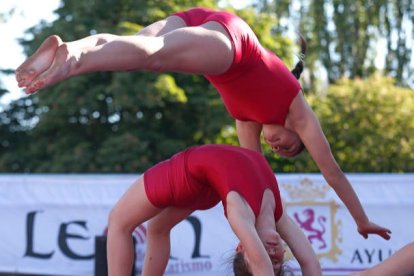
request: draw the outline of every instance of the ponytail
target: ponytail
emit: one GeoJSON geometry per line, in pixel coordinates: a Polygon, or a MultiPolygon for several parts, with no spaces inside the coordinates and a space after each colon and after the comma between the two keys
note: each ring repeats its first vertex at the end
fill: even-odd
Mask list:
{"type": "Polygon", "coordinates": [[[307,48],[307,44],[306,41],[303,36],[299,34],[300,38],[300,41],[301,51],[299,55],[299,60],[292,71],[290,72],[297,78],[295,79],[299,79],[304,68],[304,61],[307,48]]]}

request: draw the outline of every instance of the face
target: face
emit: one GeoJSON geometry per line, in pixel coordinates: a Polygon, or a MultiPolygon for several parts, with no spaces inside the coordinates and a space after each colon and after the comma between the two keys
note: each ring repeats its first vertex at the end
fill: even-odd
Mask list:
{"type": "MultiPolygon", "coordinates": [[[[273,267],[274,275],[278,275],[280,271],[281,267],[283,263],[285,250],[283,246],[283,241],[275,230],[271,232],[268,232],[262,241],[265,249],[269,257],[273,267]]],[[[243,245],[239,244],[237,248],[237,252],[244,252],[243,245]]],[[[246,254],[244,254],[244,258],[247,265],[249,268],[249,260],[246,254]]]]}
{"type": "Polygon", "coordinates": [[[296,155],[302,150],[303,146],[302,142],[297,134],[285,127],[278,125],[264,125],[263,130],[264,138],[266,143],[271,146],[273,152],[277,153],[284,157],[291,157],[296,155]]]}
{"type": "Polygon", "coordinates": [[[273,270],[276,276],[278,274],[283,263],[283,258],[285,254],[285,250],[283,246],[283,242],[278,233],[276,231],[274,232],[269,234],[267,238],[266,236],[263,241],[263,244],[273,266],[273,270]]]}

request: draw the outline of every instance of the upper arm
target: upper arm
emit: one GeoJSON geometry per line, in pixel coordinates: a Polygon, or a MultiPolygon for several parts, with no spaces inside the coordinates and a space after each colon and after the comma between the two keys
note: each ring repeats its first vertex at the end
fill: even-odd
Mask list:
{"type": "Polygon", "coordinates": [[[302,231],[292,220],[288,215],[284,212],[282,216],[276,224],[277,230],[281,237],[287,244],[291,250],[294,256],[300,264],[303,276],[309,275],[310,276],[318,275],[322,275],[321,268],[317,257],[304,233],[302,231]]]}
{"type": "Polygon", "coordinates": [[[244,252],[248,257],[251,270],[254,275],[269,275],[273,274],[272,264],[261,240],[255,228],[255,221],[253,212],[238,194],[237,192],[230,192],[227,196],[226,200],[227,206],[227,217],[230,225],[236,236],[237,236],[244,248],[244,252]]]}
{"type": "Polygon", "coordinates": [[[262,125],[255,122],[249,121],[244,121],[236,120],[236,125],[237,133],[239,141],[241,147],[256,151],[261,152],[261,147],[260,138],[262,129],[262,125]]]}
{"type": "Polygon", "coordinates": [[[232,191],[227,194],[226,200],[226,208],[227,218],[230,225],[235,234],[246,249],[250,247],[254,248],[256,243],[258,244],[261,243],[259,237],[255,228],[255,220],[253,211],[249,208],[244,200],[240,196],[236,191],[232,191]]]}
{"type": "Polygon", "coordinates": [[[318,119],[311,108],[307,103],[302,94],[303,93],[298,93],[298,95],[291,104],[289,111],[289,118],[293,129],[297,132],[308,151],[325,177],[335,174],[341,173],[340,169],[333,155],[329,144],[318,119]]]}

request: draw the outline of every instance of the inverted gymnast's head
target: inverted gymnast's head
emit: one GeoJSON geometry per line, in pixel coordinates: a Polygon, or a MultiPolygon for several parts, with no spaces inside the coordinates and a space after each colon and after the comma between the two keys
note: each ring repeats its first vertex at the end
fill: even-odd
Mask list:
{"type": "Polygon", "coordinates": [[[298,134],[288,128],[289,127],[273,124],[269,125],[265,124],[267,125],[263,125],[263,133],[265,142],[272,148],[272,151],[284,157],[293,157],[301,153],[305,148],[305,147],[298,134]]]}
{"type": "MultiPolygon", "coordinates": [[[[293,157],[301,153],[305,148],[305,146],[296,132],[292,131],[292,127],[290,125],[289,118],[287,118],[285,126],[277,125],[263,125],[263,131],[265,142],[271,146],[273,152],[275,152],[284,157],[293,157]]],[[[299,56],[299,60],[292,71],[291,71],[294,76],[299,79],[304,68],[304,60],[307,48],[307,44],[306,41],[302,35],[298,35],[300,36],[300,43],[301,51],[299,56]]]]}
{"type": "MultiPolygon", "coordinates": [[[[275,276],[283,275],[285,274],[284,261],[284,254],[286,250],[283,245],[283,241],[279,235],[276,231],[270,231],[266,237],[262,240],[263,244],[272,264],[274,273],[275,276]]],[[[250,261],[248,257],[242,244],[240,242],[236,249],[236,253],[233,259],[233,271],[235,276],[251,276],[250,261]]]]}

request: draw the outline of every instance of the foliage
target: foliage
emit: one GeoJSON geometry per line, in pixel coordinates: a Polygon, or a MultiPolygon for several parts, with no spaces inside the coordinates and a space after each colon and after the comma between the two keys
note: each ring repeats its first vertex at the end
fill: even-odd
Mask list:
{"type": "MultiPolygon", "coordinates": [[[[396,78],[398,86],[414,86],[412,59],[413,54],[412,49],[414,13],[414,0],[318,0],[297,0],[293,1],[279,0],[270,1],[266,0],[256,1],[258,7],[261,11],[276,15],[281,21],[289,23],[280,25],[279,31],[286,33],[293,29],[303,34],[309,43],[308,51],[309,55],[306,60],[308,68],[314,73],[316,65],[321,64],[327,73],[328,83],[333,83],[337,80],[344,77],[355,78],[365,78],[378,69],[375,64],[378,55],[384,55],[384,74],[396,78]],[[381,39],[386,42],[383,47],[380,43],[381,39]]],[[[313,81],[319,76],[312,76],[313,81]]]]}
{"type": "Polygon", "coordinates": [[[313,96],[309,96],[309,101],[319,118],[338,161],[344,171],[353,172],[405,172],[414,171],[414,142],[411,138],[414,134],[414,94],[412,90],[395,86],[394,80],[390,78],[384,78],[377,74],[365,80],[358,79],[354,80],[342,79],[330,87],[326,97],[320,98],[313,96]]]}

